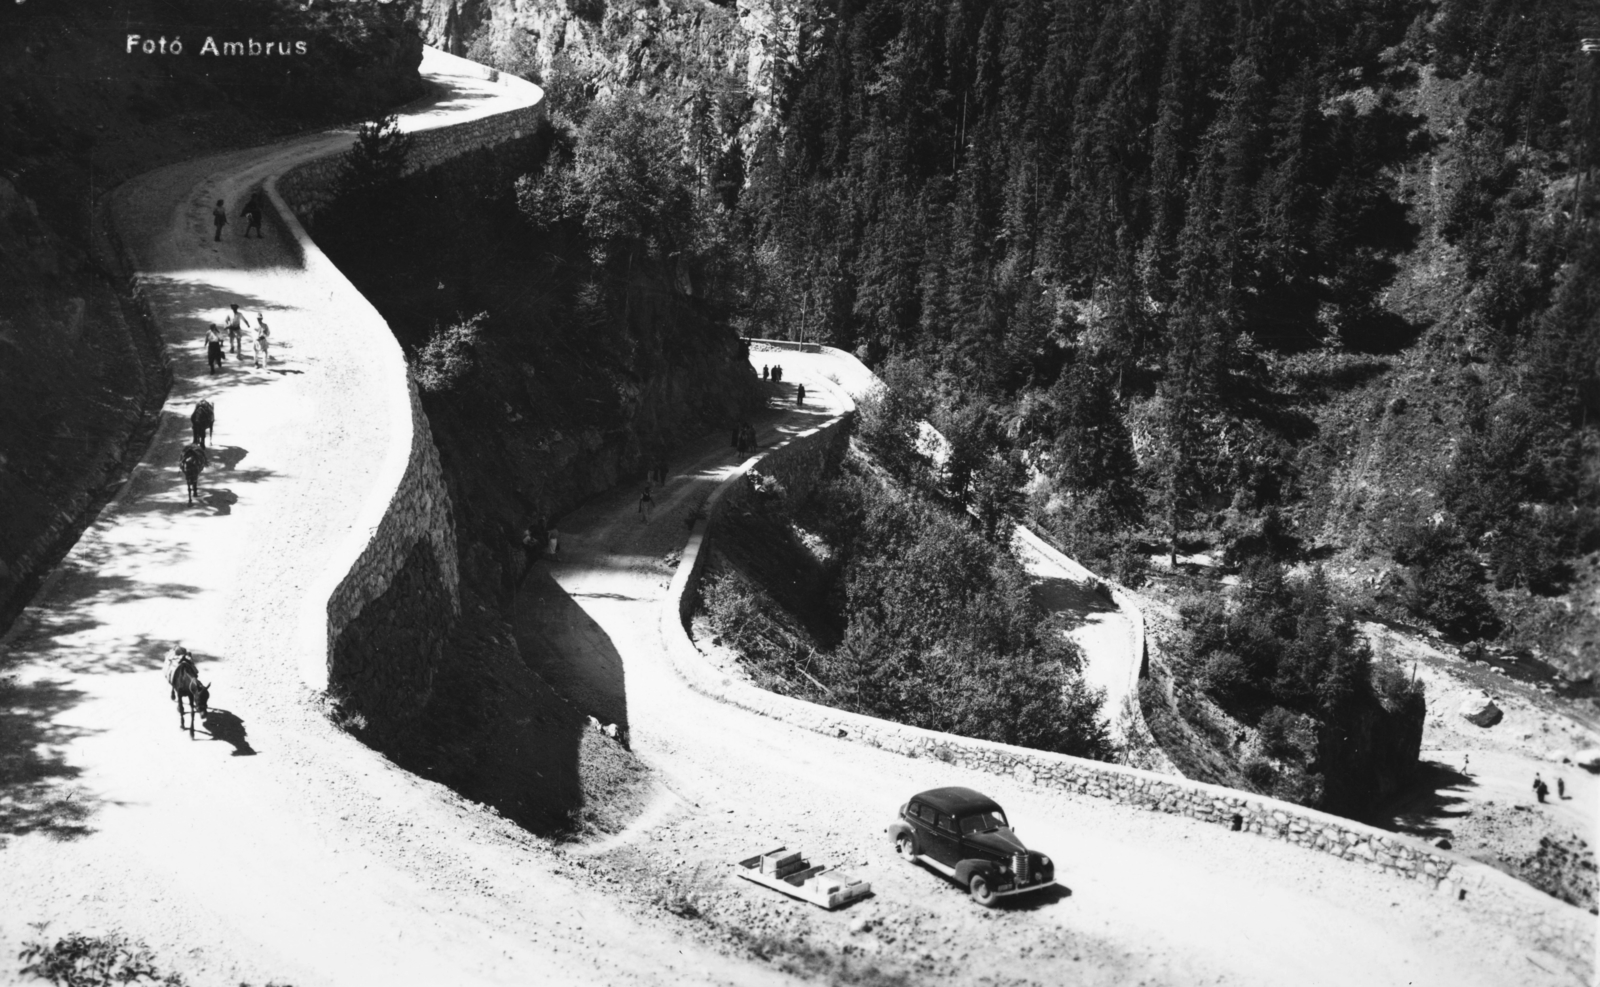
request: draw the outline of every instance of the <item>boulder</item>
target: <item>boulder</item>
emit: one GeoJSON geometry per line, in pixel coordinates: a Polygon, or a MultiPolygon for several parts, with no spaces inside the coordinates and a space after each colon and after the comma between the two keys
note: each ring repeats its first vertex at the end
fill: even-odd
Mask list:
{"type": "Polygon", "coordinates": [[[1486,692],[1480,691],[1465,699],[1458,708],[1459,714],[1468,721],[1480,727],[1491,727],[1500,722],[1503,717],[1503,712],[1486,692]]]}
{"type": "Polygon", "coordinates": [[[1572,755],[1572,762],[1590,772],[1600,773],[1600,748],[1590,748],[1579,751],[1572,755]]]}

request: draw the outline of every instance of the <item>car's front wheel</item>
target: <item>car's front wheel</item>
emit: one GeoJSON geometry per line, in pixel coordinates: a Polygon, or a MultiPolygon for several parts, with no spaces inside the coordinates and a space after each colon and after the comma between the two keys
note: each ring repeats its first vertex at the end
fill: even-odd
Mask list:
{"type": "Polygon", "coordinates": [[[984,875],[979,874],[971,876],[968,887],[972,899],[980,905],[986,907],[993,907],[998,899],[991,886],[988,879],[984,875]]]}
{"type": "Polygon", "coordinates": [[[895,838],[895,850],[898,856],[909,861],[916,855],[915,844],[913,839],[910,834],[902,833],[895,838]]]}

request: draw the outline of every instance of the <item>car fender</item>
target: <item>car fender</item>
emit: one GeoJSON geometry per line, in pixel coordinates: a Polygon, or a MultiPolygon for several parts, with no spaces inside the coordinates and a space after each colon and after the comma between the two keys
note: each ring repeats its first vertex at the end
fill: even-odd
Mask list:
{"type": "Polygon", "coordinates": [[[956,866],[954,876],[957,883],[964,887],[970,883],[971,878],[975,875],[980,874],[992,880],[998,871],[997,865],[992,861],[975,858],[971,858],[960,861],[956,866]]]}
{"type": "Polygon", "coordinates": [[[897,821],[887,826],[887,832],[891,843],[895,841],[902,835],[910,836],[914,849],[917,842],[915,833],[910,825],[902,821],[897,821]]]}

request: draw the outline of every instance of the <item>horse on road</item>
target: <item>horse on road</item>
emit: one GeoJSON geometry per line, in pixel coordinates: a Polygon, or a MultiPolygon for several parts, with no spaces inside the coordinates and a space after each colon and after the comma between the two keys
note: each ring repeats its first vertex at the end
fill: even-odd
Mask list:
{"type": "Polygon", "coordinates": [[[189,506],[199,496],[198,481],[201,473],[208,463],[204,446],[197,440],[184,447],[180,463],[180,467],[185,478],[189,506]]]}
{"type": "Polygon", "coordinates": [[[191,653],[185,647],[177,646],[167,653],[164,668],[164,674],[170,690],[171,698],[177,702],[181,731],[184,727],[184,699],[189,699],[189,731],[192,739],[194,735],[196,714],[206,715],[209,696],[209,687],[201,682],[191,653]]]}
{"type": "Polygon", "coordinates": [[[191,421],[193,441],[203,446],[214,429],[215,414],[213,404],[208,400],[201,400],[195,407],[191,414],[191,421]]]}

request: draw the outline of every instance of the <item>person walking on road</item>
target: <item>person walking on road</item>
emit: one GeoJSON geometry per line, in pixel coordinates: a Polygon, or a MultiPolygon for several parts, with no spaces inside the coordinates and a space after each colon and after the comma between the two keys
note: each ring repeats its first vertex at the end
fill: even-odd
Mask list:
{"type": "Polygon", "coordinates": [[[251,195],[241,211],[241,215],[247,217],[248,221],[244,236],[247,240],[251,231],[255,231],[258,239],[263,238],[261,227],[264,202],[261,189],[256,189],[251,195]]]}
{"type": "Polygon", "coordinates": [[[1565,793],[1565,783],[1564,778],[1558,776],[1557,781],[1557,786],[1558,798],[1564,801],[1567,797],[1565,793]]]}
{"type": "Polygon", "coordinates": [[[228,222],[226,210],[224,206],[224,200],[218,199],[213,211],[213,220],[215,228],[215,232],[214,241],[220,241],[221,235],[223,228],[228,222]]]}
{"type": "Polygon", "coordinates": [[[770,369],[769,365],[763,365],[762,370],[762,377],[763,381],[768,381],[770,378],[770,369]]]}
{"type": "Polygon", "coordinates": [[[1532,786],[1537,799],[1539,803],[1544,803],[1548,792],[1548,786],[1537,773],[1532,786]]]}
{"type": "Polygon", "coordinates": [[[639,503],[638,512],[641,516],[642,523],[648,523],[651,517],[653,506],[653,500],[648,483],[644,487],[639,503]]]}
{"type": "Polygon", "coordinates": [[[796,407],[800,407],[803,406],[806,393],[803,383],[797,386],[796,399],[796,407]]]}
{"type": "Polygon", "coordinates": [[[559,533],[558,529],[551,527],[548,532],[547,553],[551,558],[555,558],[559,557],[559,533]]]}
{"type": "Polygon", "coordinates": [[[242,351],[241,347],[242,337],[245,320],[236,302],[231,307],[231,312],[226,323],[230,348],[235,357],[242,360],[242,351]]]}
{"type": "Polygon", "coordinates": [[[225,357],[222,332],[218,326],[209,326],[206,335],[205,341],[209,372],[215,374],[223,363],[225,357]]]}

